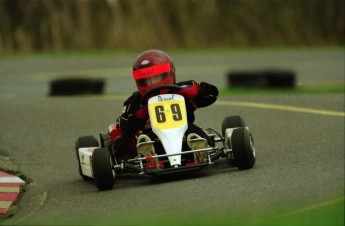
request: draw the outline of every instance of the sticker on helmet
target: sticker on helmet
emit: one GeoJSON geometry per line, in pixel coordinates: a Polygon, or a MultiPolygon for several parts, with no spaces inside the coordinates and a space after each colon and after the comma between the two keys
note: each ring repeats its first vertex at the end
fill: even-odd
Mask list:
{"type": "Polygon", "coordinates": [[[149,60],[145,60],[141,62],[141,65],[145,65],[149,64],[149,60]]]}

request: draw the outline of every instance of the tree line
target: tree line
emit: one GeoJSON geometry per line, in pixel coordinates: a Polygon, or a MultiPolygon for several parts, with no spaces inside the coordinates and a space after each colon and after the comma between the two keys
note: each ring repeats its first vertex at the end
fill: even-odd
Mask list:
{"type": "Polygon", "coordinates": [[[242,47],[265,46],[309,46],[332,45],[344,45],[344,0],[197,0],[0,0],[0,52],[36,51],[92,50],[105,49],[176,48],[242,47]]]}

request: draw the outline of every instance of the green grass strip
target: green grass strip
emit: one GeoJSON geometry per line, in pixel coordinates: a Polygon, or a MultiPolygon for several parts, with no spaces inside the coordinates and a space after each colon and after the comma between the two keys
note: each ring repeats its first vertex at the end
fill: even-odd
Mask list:
{"type": "Polygon", "coordinates": [[[344,88],[345,84],[339,84],[335,85],[316,85],[304,86],[300,86],[293,88],[288,89],[276,88],[265,88],[267,89],[261,88],[253,88],[237,87],[233,87],[220,89],[220,94],[223,95],[245,95],[258,94],[262,95],[283,94],[314,94],[335,93],[343,93],[345,92],[344,88]]]}
{"type": "Polygon", "coordinates": [[[339,225],[344,225],[344,196],[338,198],[314,205],[300,209],[295,210],[264,219],[261,223],[259,221],[257,225],[268,225],[266,226],[275,225],[282,225],[280,226],[288,225],[311,225],[315,226],[320,225],[331,225],[335,226],[339,225]]]}

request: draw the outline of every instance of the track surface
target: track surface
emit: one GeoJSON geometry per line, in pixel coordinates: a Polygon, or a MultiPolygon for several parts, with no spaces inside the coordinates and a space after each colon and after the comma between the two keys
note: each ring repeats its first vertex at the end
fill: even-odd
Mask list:
{"type": "MultiPolygon", "coordinates": [[[[96,136],[120,115],[124,98],[135,88],[131,79],[130,70],[135,54],[110,56],[40,57],[10,59],[0,59],[0,149],[7,151],[19,166],[19,170],[34,180],[18,203],[19,209],[15,216],[3,222],[11,225],[40,224],[118,224],[125,225],[190,223],[201,224],[236,224],[240,222],[254,224],[261,221],[262,216],[289,212],[312,207],[343,199],[344,193],[344,117],[305,111],[305,108],[344,113],[344,95],[333,94],[224,96],[219,97],[219,101],[211,107],[198,110],[196,123],[203,127],[211,127],[220,131],[222,119],[229,115],[240,115],[244,117],[254,136],[257,153],[257,163],[253,169],[244,171],[229,167],[226,161],[220,160],[213,166],[197,174],[176,176],[156,181],[134,175],[122,176],[117,179],[113,190],[99,192],[93,183],[84,181],[78,176],[74,145],[77,136],[92,135],[96,136]],[[107,93],[119,93],[122,97],[67,97],[51,98],[47,96],[49,79],[70,74],[79,74],[94,77],[105,77],[108,83],[107,93]],[[238,104],[245,102],[301,107],[301,112],[287,109],[275,110],[268,105],[264,108],[238,104]]],[[[344,82],[344,54],[342,50],[293,50],[287,51],[201,52],[197,53],[171,54],[176,63],[178,80],[191,79],[210,82],[224,88],[226,71],[232,69],[252,69],[266,67],[294,69],[298,75],[298,82],[304,84],[321,84],[337,82],[344,82]]]]}

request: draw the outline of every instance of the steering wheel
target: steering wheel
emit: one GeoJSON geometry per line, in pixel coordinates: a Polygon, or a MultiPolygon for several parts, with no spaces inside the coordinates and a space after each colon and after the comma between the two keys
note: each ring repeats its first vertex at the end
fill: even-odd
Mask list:
{"type": "Polygon", "coordinates": [[[150,95],[159,95],[161,90],[166,89],[178,91],[183,89],[182,87],[177,85],[166,84],[164,85],[160,85],[151,89],[144,93],[143,97],[142,98],[143,106],[145,103],[145,105],[147,104],[147,100],[150,95]]]}

